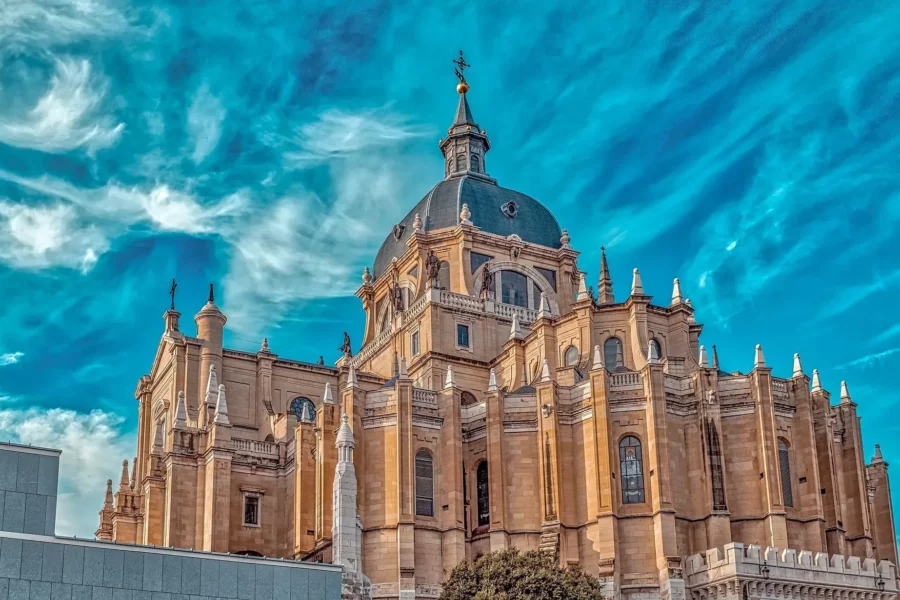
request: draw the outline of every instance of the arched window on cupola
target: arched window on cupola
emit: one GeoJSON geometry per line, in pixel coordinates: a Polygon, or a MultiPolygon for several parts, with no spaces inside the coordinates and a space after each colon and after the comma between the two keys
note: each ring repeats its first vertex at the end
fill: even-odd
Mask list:
{"type": "Polygon", "coordinates": [[[615,337],[610,337],[604,344],[604,365],[609,372],[615,372],[618,366],[624,366],[623,361],[623,351],[621,341],[615,337]]]}
{"type": "Polygon", "coordinates": [[[478,155],[472,154],[470,158],[470,170],[474,172],[481,172],[480,159],[478,155]]]}
{"type": "Polygon", "coordinates": [[[461,172],[466,170],[466,157],[464,153],[459,153],[456,157],[456,171],[461,172]]]}
{"type": "Polygon", "coordinates": [[[488,468],[486,459],[478,464],[476,475],[477,509],[478,513],[477,518],[477,525],[480,527],[490,525],[489,487],[488,468]]]}
{"type": "Polygon", "coordinates": [[[416,515],[421,516],[434,517],[434,479],[433,460],[431,454],[425,450],[420,450],[415,457],[415,483],[416,505],[416,515]]]}
{"type": "Polygon", "coordinates": [[[783,499],[783,505],[786,507],[793,507],[792,484],[790,462],[790,450],[788,445],[783,439],[778,439],[778,449],[780,473],[783,499]]]}
{"type": "Polygon", "coordinates": [[[640,440],[634,436],[627,436],[621,440],[619,445],[622,500],[623,504],[643,503],[645,501],[641,446],[640,440]]]}

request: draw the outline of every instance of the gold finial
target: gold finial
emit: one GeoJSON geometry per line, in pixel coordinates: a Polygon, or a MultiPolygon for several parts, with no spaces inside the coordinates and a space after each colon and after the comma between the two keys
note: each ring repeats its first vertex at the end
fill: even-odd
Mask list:
{"type": "Polygon", "coordinates": [[[460,82],[457,86],[457,92],[460,94],[464,94],[470,89],[464,75],[464,70],[472,66],[465,61],[462,50],[460,50],[458,59],[452,61],[456,66],[455,73],[460,82]]]}

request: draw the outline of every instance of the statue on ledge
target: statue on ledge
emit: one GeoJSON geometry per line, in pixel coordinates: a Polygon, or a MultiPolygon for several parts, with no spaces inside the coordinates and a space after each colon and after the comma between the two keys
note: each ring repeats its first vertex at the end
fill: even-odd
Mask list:
{"type": "Polygon", "coordinates": [[[433,250],[430,250],[425,262],[425,271],[431,288],[437,288],[438,284],[440,268],[440,261],[435,254],[433,250]]]}
{"type": "Polygon", "coordinates": [[[348,333],[344,331],[343,338],[343,344],[339,348],[343,355],[343,356],[350,357],[352,356],[352,348],[350,338],[348,333]]]}

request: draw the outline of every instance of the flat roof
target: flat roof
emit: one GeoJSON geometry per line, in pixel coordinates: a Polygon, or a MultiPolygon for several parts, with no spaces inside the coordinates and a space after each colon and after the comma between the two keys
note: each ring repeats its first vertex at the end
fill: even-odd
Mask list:
{"type": "Polygon", "coordinates": [[[12,451],[36,454],[50,456],[60,456],[62,452],[57,449],[45,448],[31,445],[14,443],[10,441],[6,442],[0,441],[0,450],[5,449],[9,449],[12,451]]]}

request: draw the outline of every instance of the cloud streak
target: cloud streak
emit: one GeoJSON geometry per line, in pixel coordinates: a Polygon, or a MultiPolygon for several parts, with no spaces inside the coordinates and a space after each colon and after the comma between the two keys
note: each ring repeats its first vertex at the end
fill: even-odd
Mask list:
{"type": "Polygon", "coordinates": [[[0,367],[12,365],[18,363],[25,353],[18,351],[15,352],[0,354],[0,367]]]}

